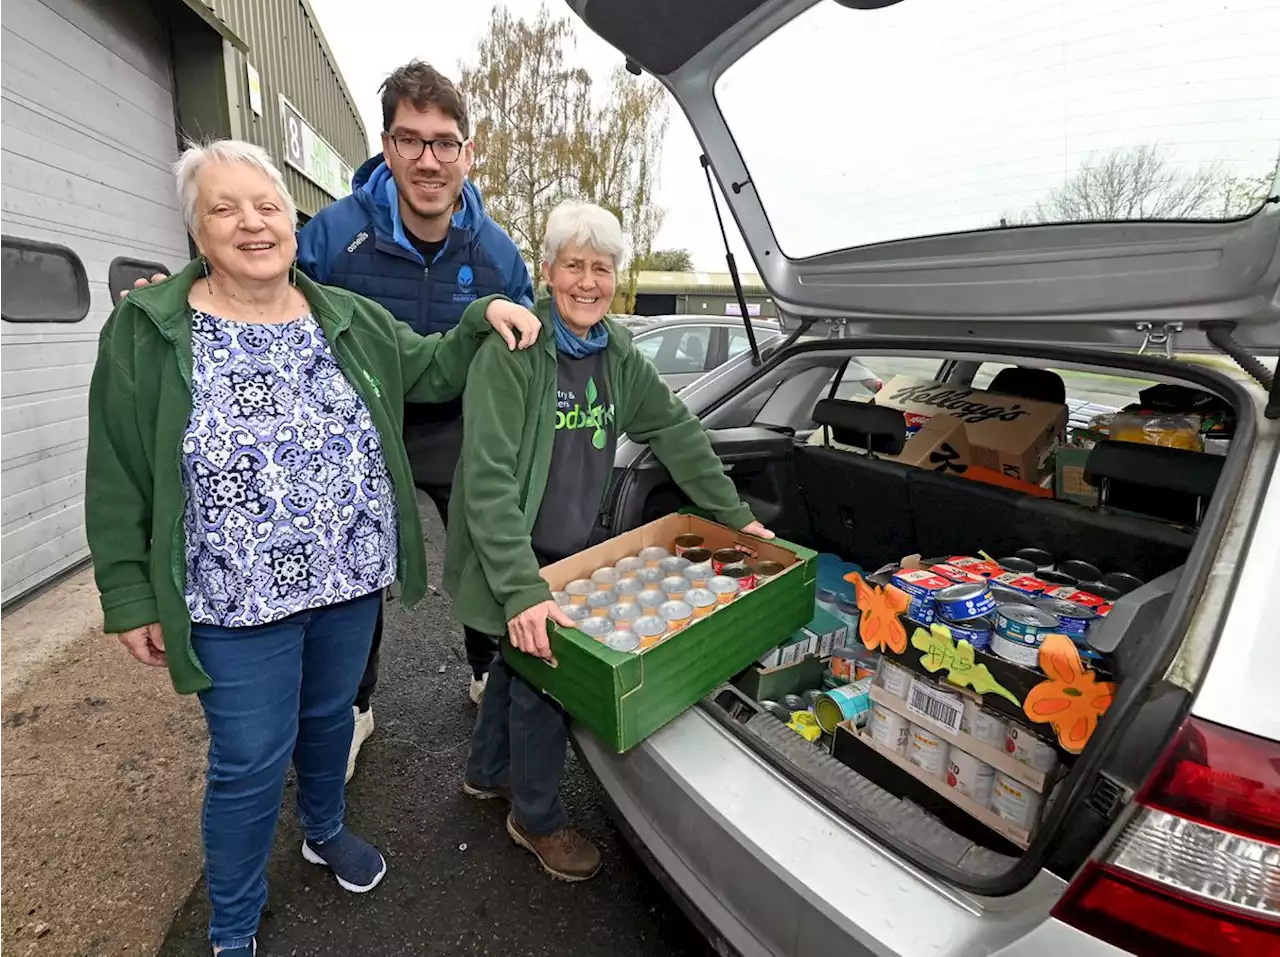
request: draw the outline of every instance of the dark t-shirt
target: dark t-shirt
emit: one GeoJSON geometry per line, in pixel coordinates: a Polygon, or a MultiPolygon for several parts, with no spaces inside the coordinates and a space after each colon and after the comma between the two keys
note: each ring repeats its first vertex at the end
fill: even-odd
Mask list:
{"type": "Polygon", "coordinates": [[[542,564],[557,561],[588,546],[596,529],[601,502],[613,467],[616,442],[614,411],[605,374],[605,357],[602,352],[578,359],[558,353],[555,437],[548,481],[532,534],[533,549],[542,564]]]}
{"type": "MultiPolygon", "coordinates": [[[[461,399],[438,404],[408,404],[405,411],[405,442],[415,480],[418,485],[447,486],[451,484],[455,466],[461,451],[462,434],[461,415],[461,399]]],[[[406,228],[406,238],[423,257],[428,269],[446,242],[445,238],[435,241],[429,241],[419,238],[406,228]]]]}
{"type": "Polygon", "coordinates": [[[446,238],[434,241],[423,240],[405,228],[405,235],[408,240],[423,257],[428,269],[436,256],[445,245],[446,238]]]}

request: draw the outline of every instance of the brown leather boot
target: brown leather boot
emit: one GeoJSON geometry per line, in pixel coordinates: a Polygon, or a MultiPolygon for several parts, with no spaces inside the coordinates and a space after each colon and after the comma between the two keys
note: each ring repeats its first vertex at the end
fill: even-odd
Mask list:
{"type": "Polygon", "coordinates": [[[507,820],[507,831],[514,842],[534,854],[546,872],[555,878],[569,882],[585,881],[595,876],[601,868],[601,854],[597,847],[570,826],[563,827],[549,835],[539,836],[528,834],[516,823],[513,816],[509,814],[507,820]]]}

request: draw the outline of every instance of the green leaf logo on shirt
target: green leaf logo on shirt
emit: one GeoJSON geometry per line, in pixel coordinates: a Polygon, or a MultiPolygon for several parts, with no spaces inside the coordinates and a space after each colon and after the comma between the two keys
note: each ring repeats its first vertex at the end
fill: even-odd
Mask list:
{"type": "Polygon", "coordinates": [[[557,410],[555,426],[557,430],[564,429],[592,429],[591,443],[597,450],[605,450],[608,440],[608,426],[612,424],[615,413],[612,405],[606,407],[600,404],[600,393],[593,377],[590,376],[585,389],[586,410],[576,405],[571,409],[557,410]]]}
{"type": "Polygon", "coordinates": [[[586,395],[588,407],[589,419],[595,426],[592,437],[592,444],[598,450],[603,450],[607,443],[607,435],[604,425],[604,410],[597,404],[598,392],[594,377],[590,377],[586,389],[586,395]]]}

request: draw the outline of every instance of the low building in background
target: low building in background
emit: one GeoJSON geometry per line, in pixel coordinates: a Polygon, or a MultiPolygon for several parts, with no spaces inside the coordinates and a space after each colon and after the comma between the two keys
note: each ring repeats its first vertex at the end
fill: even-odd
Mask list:
{"type": "MultiPolygon", "coordinates": [[[[729,272],[659,272],[643,271],[638,274],[634,314],[648,316],[685,314],[692,315],[739,316],[741,312],[729,272]]],[[[740,277],[749,314],[752,318],[777,316],[775,306],[759,276],[753,273],[741,273],[740,277]]]]}
{"type": "Polygon", "coordinates": [[[194,254],[182,221],[170,167],[186,137],[244,138],[267,148],[283,171],[303,220],[349,191],[352,170],[369,155],[366,130],[307,0],[6,0],[3,87],[3,302],[0,341],[3,351],[3,530],[0,598],[7,604],[84,561],[88,555],[83,522],[87,391],[101,329],[118,295],[138,277],[175,270],[194,254]]]}

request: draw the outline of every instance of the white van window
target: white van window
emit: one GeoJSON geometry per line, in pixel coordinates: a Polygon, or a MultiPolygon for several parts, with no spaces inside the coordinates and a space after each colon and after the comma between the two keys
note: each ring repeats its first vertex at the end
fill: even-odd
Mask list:
{"type": "Polygon", "coordinates": [[[2,237],[2,271],[0,275],[0,315],[7,322],[78,322],[88,314],[90,303],[89,285],[84,265],[74,251],[64,246],[7,235],[2,237]]]}
{"type": "Polygon", "coordinates": [[[912,0],[873,10],[858,10],[827,0],[808,9],[731,65],[715,84],[715,96],[783,253],[794,258],[899,239],[1028,224],[1080,221],[1230,219],[1257,211],[1273,185],[1280,128],[1280,60],[1274,45],[1280,30],[1280,6],[1272,0],[1158,0],[1125,4],[1107,0],[912,0]]]}
{"type": "Polygon", "coordinates": [[[118,257],[111,262],[108,271],[108,284],[113,304],[118,301],[121,292],[132,289],[136,280],[144,278],[149,280],[155,274],[170,275],[170,270],[164,264],[125,257],[118,257]]]}

